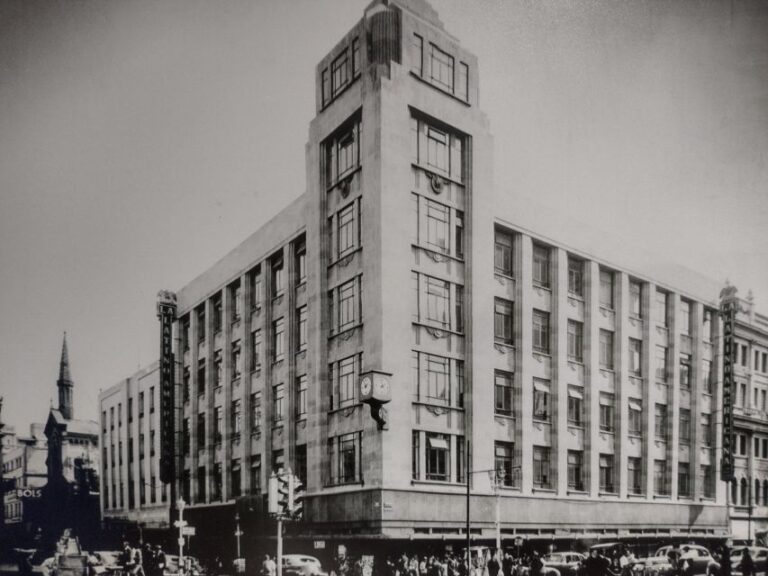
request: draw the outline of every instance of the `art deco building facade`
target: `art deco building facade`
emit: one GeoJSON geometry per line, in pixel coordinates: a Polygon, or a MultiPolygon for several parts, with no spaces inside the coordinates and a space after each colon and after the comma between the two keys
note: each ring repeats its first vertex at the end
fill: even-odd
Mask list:
{"type": "Polygon", "coordinates": [[[290,466],[307,486],[304,522],[293,528],[296,536],[315,540],[344,538],[449,540],[464,538],[467,447],[471,464],[472,531],[477,538],[493,539],[495,497],[488,471],[497,468],[503,536],[538,538],[635,537],[665,535],[722,536],[726,529],[725,490],[719,480],[719,346],[716,290],[681,289],[516,224],[516,208],[504,192],[492,190],[493,142],[486,117],[478,107],[478,60],[444,29],[436,13],[422,0],[373,1],[362,18],[318,65],[316,75],[317,114],[310,126],[306,154],[307,190],[299,199],[178,293],[181,466],[179,489],[189,504],[189,521],[201,523],[217,510],[253,510],[272,470],[290,466]],[[392,401],[385,406],[387,427],[381,431],[360,400],[359,375],[372,370],[390,374],[392,401]]]}
{"type": "Polygon", "coordinates": [[[768,316],[756,313],[753,299],[750,294],[746,299],[742,299],[735,323],[736,355],[734,363],[735,388],[734,395],[734,427],[736,436],[735,451],[735,480],[731,485],[730,501],[732,531],[736,539],[755,539],[759,536],[764,544],[768,528],[768,316]]]}
{"type": "Polygon", "coordinates": [[[159,381],[158,364],[157,361],[100,393],[99,398],[100,413],[101,485],[101,518],[112,525],[132,523],[148,529],[168,527],[168,488],[159,481],[159,381]]]}

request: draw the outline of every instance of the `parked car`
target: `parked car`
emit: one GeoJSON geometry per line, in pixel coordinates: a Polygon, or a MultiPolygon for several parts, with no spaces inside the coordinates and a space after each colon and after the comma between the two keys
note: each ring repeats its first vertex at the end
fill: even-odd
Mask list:
{"type": "Polygon", "coordinates": [[[702,546],[693,544],[685,544],[679,546],[669,545],[661,547],[652,556],[638,559],[632,569],[635,574],[642,574],[646,576],[666,576],[672,573],[673,569],[670,558],[674,558],[682,568],[683,561],[690,562],[692,575],[705,575],[712,574],[711,567],[715,561],[708,549],[702,546]]]}
{"type": "MultiPolygon", "coordinates": [[[[758,575],[762,574],[768,576],[768,548],[762,547],[758,547],[736,546],[731,549],[731,572],[733,576],[741,576],[741,561],[744,551],[748,548],[753,560],[755,567],[755,573],[758,575]]],[[[716,576],[719,572],[721,567],[719,562],[713,560],[707,572],[708,576],[716,576]]]]}
{"type": "MultiPolygon", "coordinates": [[[[185,564],[188,568],[187,574],[194,576],[200,576],[204,574],[204,571],[199,561],[193,557],[185,555],[184,560],[185,564]]],[[[179,559],[178,555],[166,554],[166,566],[163,572],[164,575],[175,575],[179,573],[179,559]]]]}
{"type": "Polygon", "coordinates": [[[575,552],[557,552],[545,555],[542,559],[544,567],[556,569],[563,576],[577,576],[581,566],[581,562],[587,557],[583,554],[575,552]]]}
{"type": "Polygon", "coordinates": [[[94,551],[89,554],[88,564],[91,569],[91,573],[98,575],[107,574],[111,575],[117,572],[122,572],[121,555],[121,551],[94,551]]]}
{"type": "Polygon", "coordinates": [[[282,563],[283,567],[282,572],[283,576],[327,576],[327,574],[322,568],[320,561],[315,557],[299,554],[287,554],[282,556],[282,563]]]}

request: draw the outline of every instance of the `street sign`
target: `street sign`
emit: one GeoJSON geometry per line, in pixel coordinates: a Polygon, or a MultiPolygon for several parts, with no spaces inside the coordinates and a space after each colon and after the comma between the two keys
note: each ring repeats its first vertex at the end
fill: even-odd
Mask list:
{"type": "Polygon", "coordinates": [[[325,541],[323,540],[318,540],[314,541],[314,549],[325,549],[325,541]]]}
{"type": "Polygon", "coordinates": [[[182,535],[187,536],[195,536],[196,534],[196,527],[192,526],[183,526],[182,529],[182,535]]]}
{"type": "Polygon", "coordinates": [[[188,522],[184,520],[178,520],[174,522],[174,526],[178,528],[182,528],[188,526],[188,522]]]}

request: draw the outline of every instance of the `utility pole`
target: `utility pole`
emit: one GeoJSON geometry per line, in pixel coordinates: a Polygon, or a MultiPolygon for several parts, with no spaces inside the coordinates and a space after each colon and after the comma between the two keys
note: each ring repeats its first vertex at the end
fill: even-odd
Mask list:
{"type": "Polygon", "coordinates": [[[466,441],[465,458],[466,490],[466,544],[467,566],[467,575],[471,574],[471,532],[470,505],[471,495],[471,471],[470,448],[471,444],[468,437],[466,441]]]}
{"type": "Polygon", "coordinates": [[[179,536],[178,540],[179,550],[179,573],[184,574],[184,545],[185,541],[184,536],[184,528],[187,524],[187,522],[183,520],[183,514],[185,506],[185,501],[181,497],[177,503],[177,507],[179,518],[174,524],[179,530],[179,536]]]}

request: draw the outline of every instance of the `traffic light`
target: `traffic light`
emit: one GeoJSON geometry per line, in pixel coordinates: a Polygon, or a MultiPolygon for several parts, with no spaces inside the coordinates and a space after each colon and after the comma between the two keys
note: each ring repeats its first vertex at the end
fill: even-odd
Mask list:
{"type": "Polygon", "coordinates": [[[282,472],[277,475],[278,482],[277,486],[278,498],[278,514],[284,517],[290,516],[290,508],[293,495],[293,486],[291,481],[292,477],[290,470],[287,472],[282,472]]]}
{"type": "Polygon", "coordinates": [[[292,478],[293,482],[292,499],[290,507],[292,517],[295,519],[301,519],[303,516],[303,502],[304,494],[303,485],[298,476],[293,475],[292,478]]]}
{"type": "Polygon", "coordinates": [[[276,475],[273,470],[269,478],[268,489],[268,513],[272,515],[277,515],[279,507],[278,504],[278,480],[276,475]]]}

